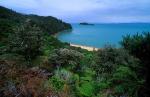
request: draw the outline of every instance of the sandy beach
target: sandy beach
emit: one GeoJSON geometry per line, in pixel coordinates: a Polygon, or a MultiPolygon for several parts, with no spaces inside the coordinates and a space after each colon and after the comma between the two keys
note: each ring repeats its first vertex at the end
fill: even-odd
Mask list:
{"type": "Polygon", "coordinates": [[[97,51],[99,48],[92,47],[80,45],[72,44],[69,45],[75,47],[81,47],[79,48],[85,49],[89,51],[97,51]]]}
{"type": "MultiPolygon", "coordinates": [[[[79,45],[75,44],[71,44],[70,42],[70,46],[77,47],[81,47],[79,48],[85,49],[89,51],[96,51],[100,48],[98,48],[87,46],[79,45]]],[[[57,33],[53,35],[56,39],[58,33],[57,33]]]]}

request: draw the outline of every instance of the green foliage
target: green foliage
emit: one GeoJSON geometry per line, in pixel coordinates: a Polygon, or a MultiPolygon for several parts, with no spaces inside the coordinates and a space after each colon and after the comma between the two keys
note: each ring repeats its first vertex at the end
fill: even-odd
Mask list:
{"type": "Polygon", "coordinates": [[[50,54],[49,61],[51,64],[55,64],[53,65],[60,67],[58,66],[65,67],[67,66],[69,69],[73,70],[77,70],[79,68],[80,62],[83,56],[82,53],[79,52],[74,50],[63,48],[65,49],[58,49],[54,50],[54,52],[50,54]]]}
{"type": "Polygon", "coordinates": [[[122,66],[121,66],[118,68],[117,69],[113,75],[113,79],[118,80],[122,80],[120,79],[124,80],[128,80],[137,79],[136,77],[137,77],[135,73],[136,72],[133,72],[130,68],[122,66]]]}
{"type": "Polygon", "coordinates": [[[150,74],[149,76],[150,70],[150,59],[149,61],[150,55],[150,34],[148,31],[147,33],[141,34],[137,34],[132,36],[128,35],[122,38],[124,39],[121,42],[121,44],[123,47],[124,48],[130,52],[130,54],[131,54],[136,57],[139,58],[142,64],[142,68],[139,69],[141,70],[137,73],[141,76],[139,77],[143,77],[146,81],[145,84],[145,86],[142,90],[141,88],[141,91],[144,92],[139,95],[142,96],[150,95],[150,93],[148,89],[147,89],[150,84],[149,81],[150,83],[150,74]]]}
{"type": "Polygon", "coordinates": [[[95,85],[95,81],[94,83],[93,79],[95,72],[93,71],[91,70],[93,69],[87,68],[84,67],[82,70],[81,74],[80,72],[80,77],[78,83],[76,83],[75,88],[76,86],[76,90],[77,96],[82,97],[86,96],[87,97],[92,97],[90,96],[94,95],[95,91],[96,93],[95,88],[96,88],[95,85]]]}
{"type": "Polygon", "coordinates": [[[117,49],[110,46],[108,47],[107,47],[102,50],[97,51],[95,59],[95,64],[92,65],[94,70],[96,71],[97,75],[104,73],[109,73],[111,74],[118,66],[118,64],[121,64],[125,66],[128,66],[133,69],[136,69],[140,67],[138,59],[135,58],[130,55],[126,50],[122,49],[117,49]]]}
{"type": "Polygon", "coordinates": [[[108,81],[102,81],[98,83],[97,82],[97,86],[99,90],[103,90],[109,88],[110,88],[110,82],[108,81]]]}
{"type": "Polygon", "coordinates": [[[150,34],[149,32],[147,33],[134,35],[132,36],[128,35],[124,37],[123,38],[122,43],[121,41],[122,46],[132,54],[140,59],[141,59],[141,60],[144,64],[148,64],[150,63],[149,59],[150,55],[149,56],[150,50],[150,43],[149,45],[150,41],[150,34]]]}
{"type": "Polygon", "coordinates": [[[44,54],[44,55],[49,56],[50,53],[55,49],[57,49],[62,48],[66,46],[66,44],[61,42],[56,38],[52,36],[46,35],[44,35],[44,39],[43,43],[44,41],[43,45],[42,50],[44,54]]]}
{"type": "Polygon", "coordinates": [[[59,20],[51,16],[44,16],[46,17],[34,15],[30,15],[27,17],[31,19],[45,32],[49,32],[50,34],[54,34],[61,31],[65,30],[72,29],[71,25],[62,21],[63,20],[59,20]]]}
{"type": "Polygon", "coordinates": [[[39,55],[41,51],[42,41],[42,33],[39,28],[34,25],[29,21],[28,21],[23,25],[22,25],[16,29],[15,33],[9,37],[10,41],[9,42],[10,49],[9,50],[14,53],[17,53],[24,56],[26,60],[30,61],[30,60],[34,58],[38,55],[39,55]]]}
{"type": "Polygon", "coordinates": [[[63,80],[67,83],[72,83],[73,82],[72,78],[74,75],[69,71],[65,69],[57,69],[57,71],[56,69],[54,73],[55,75],[56,76],[62,80],[63,80]]]}
{"type": "Polygon", "coordinates": [[[58,19],[51,16],[45,16],[29,15],[24,15],[13,11],[9,9],[5,8],[1,6],[0,7],[0,20],[1,18],[12,22],[11,24],[14,23],[16,25],[20,25],[20,23],[21,23],[27,19],[31,19],[43,32],[48,32],[46,33],[54,34],[64,30],[72,29],[71,25],[62,21],[63,20],[58,20],[58,19]]]}
{"type": "Polygon", "coordinates": [[[115,92],[120,95],[123,94],[121,95],[126,94],[130,95],[128,96],[136,97],[139,89],[143,82],[140,78],[139,80],[135,72],[130,69],[129,67],[121,66],[113,73],[113,76],[111,80],[113,84],[115,87],[115,92]]]}
{"type": "Polygon", "coordinates": [[[81,77],[80,78],[81,81],[92,81],[95,74],[95,73],[92,69],[85,67],[87,68],[83,67],[85,68],[82,68],[82,72],[80,74],[81,77]]]}
{"type": "Polygon", "coordinates": [[[93,83],[85,81],[86,82],[82,82],[78,88],[77,88],[80,94],[79,93],[79,97],[86,96],[87,97],[91,97],[93,94],[94,88],[93,83]]]}
{"type": "Polygon", "coordinates": [[[13,28],[12,26],[14,25],[12,24],[13,22],[3,19],[0,18],[0,40],[2,40],[2,38],[7,38],[10,32],[11,34],[13,31],[12,27],[13,28]]]}
{"type": "Polygon", "coordinates": [[[97,73],[98,74],[105,73],[106,72],[111,73],[114,69],[116,65],[115,60],[115,58],[117,55],[116,49],[115,49],[111,47],[107,47],[102,50],[99,50],[97,53],[96,57],[95,58],[95,62],[97,63],[93,64],[94,71],[95,69],[97,73]]]}
{"type": "Polygon", "coordinates": [[[122,49],[118,49],[110,47],[107,47],[102,50],[99,50],[96,54],[95,64],[92,65],[94,70],[96,71],[96,74],[98,86],[98,90],[103,91],[101,90],[108,89],[114,87],[115,90],[114,91],[115,95],[121,96],[122,95],[128,94],[130,96],[135,96],[139,90],[142,84],[141,78],[137,78],[140,76],[137,73],[141,67],[140,63],[139,65],[139,60],[130,55],[127,50],[122,49]]]}
{"type": "Polygon", "coordinates": [[[83,51],[79,51],[83,53],[81,54],[84,54],[84,57],[82,61],[81,59],[81,64],[83,64],[82,66],[83,70],[84,68],[88,69],[86,68],[91,68],[91,64],[95,63],[94,54],[93,52],[83,51]]]}
{"type": "Polygon", "coordinates": [[[63,89],[65,82],[58,77],[56,76],[54,76],[49,79],[49,84],[53,86],[52,87],[57,91],[59,91],[63,90],[63,89]]]}

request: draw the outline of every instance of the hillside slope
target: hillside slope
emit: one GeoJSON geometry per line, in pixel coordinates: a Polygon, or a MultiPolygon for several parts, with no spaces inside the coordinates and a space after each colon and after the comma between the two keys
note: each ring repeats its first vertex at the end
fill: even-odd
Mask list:
{"type": "Polygon", "coordinates": [[[3,27],[5,23],[6,24],[5,26],[7,26],[8,29],[8,23],[10,28],[10,26],[15,26],[23,22],[27,19],[31,19],[33,23],[34,22],[37,25],[45,32],[47,32],[53,34],[64,30],[71,29],[72,29],[71,25],[67,23],[63,22],[63,21],[51,16],[45,16],[31,15],[27,15],[19,13],[16,12],[7,8],[0,6],[0,30],[1,31],[7,30],[1,27],[2,25],[3,27]]]}

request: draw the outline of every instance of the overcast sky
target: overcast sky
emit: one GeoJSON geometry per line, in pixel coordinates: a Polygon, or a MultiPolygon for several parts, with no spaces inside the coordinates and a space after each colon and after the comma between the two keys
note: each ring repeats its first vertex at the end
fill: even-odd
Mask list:
{"type": "Polygon", "coordinates": [[[53,16],[63,20],[67,22],[73,23],[74,22],[90,22],[105,23],[116,22],[114,23],[123,22],[150,22],[150,0],[0,0],[0,5],[5,7],[10,8],[18,12],[29,14],[35,14],[45,16],[53,16]]]}

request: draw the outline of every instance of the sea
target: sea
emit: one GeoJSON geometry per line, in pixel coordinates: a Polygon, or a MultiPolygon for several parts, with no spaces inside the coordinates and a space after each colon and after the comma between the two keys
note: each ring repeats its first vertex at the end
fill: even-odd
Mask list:
{"type": "Polygon", "coordinates": [[[123,39],[124,36],[129,35],[134,35],[138,33],[139,34],[143,34],[147,32],[150,32],[150,23],[102,23],[100,24],[88,25],[72,24],[73,29],[72,30],[68,30],[61,32],[57,34],[57,37],[60,41],[69,43],[79,45],[88,46],[98,48],[102,48],[108,45],[111,45],[115,47],[119,47],[121,46],[120,43],[123,39]]]}

